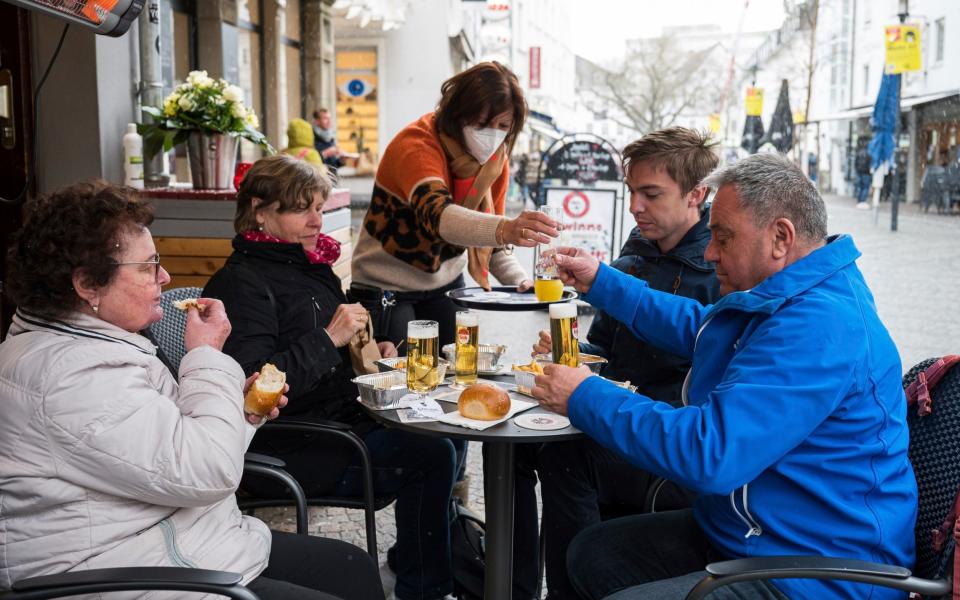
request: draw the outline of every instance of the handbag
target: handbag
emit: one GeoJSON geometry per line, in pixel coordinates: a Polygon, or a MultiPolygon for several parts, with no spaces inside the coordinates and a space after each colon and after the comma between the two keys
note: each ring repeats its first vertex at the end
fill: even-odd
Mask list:
{"type": "Polygon", "coordinates": [[[365,328],[353,336],[348,344],[348,348],[350,355],[353,368],[357,375],[372,374],[380,371],[375,361],[381,360],[382,357],[373,334],[373,326],[368,312],[368,317],[365,328]]]}

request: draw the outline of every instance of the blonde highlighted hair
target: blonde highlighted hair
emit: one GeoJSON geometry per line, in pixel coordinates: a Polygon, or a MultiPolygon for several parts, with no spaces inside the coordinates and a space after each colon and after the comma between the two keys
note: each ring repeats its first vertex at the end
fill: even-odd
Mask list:
{"type": "Polygon", "coordinates": [[[237,209],[234,221],[235,232],[240,232],[257,229],[256,210],[277,204],[277,212],[300,211],[307,209],[312,204],[314,195],[319,192],[324,200],[329,198],[333,185],[326,168],[283,154],[279,154],[259,159],[246,174],[237,193],[237,209]],[[261,199],[260,204],[254,207],[253,198],[261,199]]]}

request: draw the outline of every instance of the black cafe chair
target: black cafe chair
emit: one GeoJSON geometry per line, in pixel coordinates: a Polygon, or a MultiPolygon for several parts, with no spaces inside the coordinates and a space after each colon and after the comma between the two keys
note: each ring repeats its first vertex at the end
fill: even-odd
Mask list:
{"type": "MultiPolygon", "coordinates": [[[[917,553],[916,564],[910,568],[842,558],[815,556],[774,556],[731,560],[706,565],[708,576],[699,582],[687,596],[686,600],[702,600],[719,587],[746,580],[797,578],[854,581],[896,589],[932,598],[950,595],[953,588],[952,574],[953,560],[942,566],[944,556],[932,546],[931,531],[940,527],[953,506],[960,483],[960,364],[947,373],[932,392],[932,413],[920,417],[916,405],[908,406],[908,422],[910,430],[909,454],[918,484],[918,516],[914,531],[917,553]]],[[[938,359],[929,359],[914,366],[902,379],[905,388],[938,359]]]]}
{"type": "Polygon", "coordinates": [[[127,567],[119,568],[96,569],[33,577],[14,582],[10,591],[0,592],[0,600],[43,600],[78,595],[110,592],[159,590],[193,592],[225,596],[234,600],[259,600],[257,595],[240,584],[241,575],[236,573],[177,567],[127,567]]]}
{"type": "MultiPolygon", "coordinates": [[[[292,497],[259,497],[246,492],[242,482],[237,503],[242,510],[294,505],[296,510],[297,533],[307,534],[307,506],[330,506],[364,510],[367,551],[378,562],[375,513],[395,501],[393,495],[379,496],[374,495],[372,462],[366,444],[346,424],[328,420],[297,421],[285,420],[264,423],[263,430],[279,431],[320,436],[325,444],[334,445],[336,453],[345,454],[354,453],[360,457],[363,485],[363,497],[319,496],[306,496],[296,479],[283,469],[285,464],[282,460],[261,454],[247,452],[245,456],[245,474],[265,477],[278,481],[290,491],[292,497]]],[[[198,287],[184,287],[167,290],[161,294],[161,303],[164,313],[163,320],[150,326],[147,334],[155,341],[166,360],[167,365],[176,376],[180,362],[184,355],[183,334],[186,321],[185,313],[172,307],[173,303],[182,299],[199,297],[203,290],[198,287]]]]}

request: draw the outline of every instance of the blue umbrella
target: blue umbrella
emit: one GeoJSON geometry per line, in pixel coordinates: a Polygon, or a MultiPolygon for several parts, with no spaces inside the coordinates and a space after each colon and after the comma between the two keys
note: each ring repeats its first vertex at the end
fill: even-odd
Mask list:
{"type": "Polygon", "coordinates": [[[894,138],[897,120],[899,115],[900,74],[889,75],[885,74],[882,79],[881,85],[875,105],[871,121],[873,136],[868,148],[871,158],[871,169],[875,170],[885,163],[889,165],[892,158],[895,142],[894,138]]]}

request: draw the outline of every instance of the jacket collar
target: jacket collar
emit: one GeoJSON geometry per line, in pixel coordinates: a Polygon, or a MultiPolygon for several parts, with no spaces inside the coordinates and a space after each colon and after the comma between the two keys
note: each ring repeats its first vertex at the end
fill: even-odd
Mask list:
{"type": "Polygon", "coordinates": [[[675,247],[666,253],[662,253],[656,243],[643,237],[638,228],[633,228],[620,256],[639,256],[647,258],[667,257],[676,260],[696,269],[706,271],[713,271],[713,266],[705,260],[703,254],[710,237],[710,232],[708,227],[709,217],[709,210],[706,210],[697,223],[687,231],[675,247]]]}
{"type": "Polygon", "coordinates": [[[750,291],[734,292],[720,299],[711,309],[710,314],[728,308],[750,312],[773,313],[786,301],[809,290],[848,266],[854,263],[861,254],[848,234],[829,236],[826,244],[782,270],[767,278],[750,291]]]}
{"type": "Polygon", "coordinates": [[[77,338],[99,339],[103,341],[125,345],[131,347],[144,354],[156,355],[157,350],[151,341],[138,333],[132,333],[115,326],[101,319],[79,312],[74,312],[59,320],[40,317],[18,309],[14,316],[10,331],[11,336],[32,331],[45,331],[77,338]]]}
{"type": "Polygon", "coordinates": [[[249,241],[244,238],[242,234],[237,234],[232,241],[233,248],[239,253],[281,263],[293,264],[310,265],[301,245],[293,243],[268,243],[249,241]]]}

